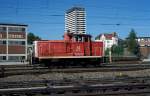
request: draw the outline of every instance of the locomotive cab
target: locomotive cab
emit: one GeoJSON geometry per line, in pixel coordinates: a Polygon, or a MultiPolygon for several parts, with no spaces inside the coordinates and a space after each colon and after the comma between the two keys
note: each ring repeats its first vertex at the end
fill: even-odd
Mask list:
{"type": "Polygon", "coordinates": [[[64,35],[64,39],[65,41],[78,42],[91,42],[91,40],[92,36],[88,34],[75,34],[69,33],[65,33],[64,35]]]}

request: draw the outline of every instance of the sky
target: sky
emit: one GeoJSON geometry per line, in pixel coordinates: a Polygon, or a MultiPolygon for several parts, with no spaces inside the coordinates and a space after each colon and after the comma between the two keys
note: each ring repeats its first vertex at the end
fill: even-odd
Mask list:
{"type": "Polygon", "coordinates": [[[65,19],[64,17],[66,10],[74,6],[80,6],[85,8],[86,12],[86,30],[87,34],[91,34],[94,38],[98,35],[102,33],[106,33],[117,32],[119,37],[123,39],[127,37],[132,28],[134,29],[137,34],[137,36],[150,36],[150,0],[0,0],[0,23],[10,23],[27,24],[28,26],[28,32],[31,32],[37,35],[43,39],[54,40],[64,39],[62,37],[64,33],[65,25],[65,19]]]}

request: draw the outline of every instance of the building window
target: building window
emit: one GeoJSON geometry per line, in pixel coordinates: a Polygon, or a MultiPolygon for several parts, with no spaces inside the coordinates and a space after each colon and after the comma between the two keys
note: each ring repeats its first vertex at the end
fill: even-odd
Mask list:
{"type": "Polygon", "coordinates": [[[0,45],[6,45],[6,41],[0,41],[0,45]]]}
{"type": "Polygon", "coordinates": [[[8,60],[13,61],[24,61],[25,60],[25,56],[10,56],[9,55],[8,60]]]}
{"type": "Polygon", "coordinates": [[[24,45],[25,45],[25,41],[21,41],[21,44],[24,45]]]}
{"type": "Polygon", "coordinates": [[[19,27],[9,27],[8,30],[8,32],[25,32],[25,28],[19,27]]]}
{"type": "Polygon", "coordinates": [[[6,56],[3,56],[3,60],[6,60],[6,56]]]}
{"type": "Polygon", "coordinates": [[[20,56],[9,56],[8,59],[11,60],[16,61],[20,61],[20,57],[19,59],[20,56]]]}
{"type": "Polygon", "coordinates": [[[6,60],[6,56],[0,56],[0,60],[6,60]]]}
{"type": "Polygon", "coordinates": [[[0,27],[0,32],[6,32],[6,27],[0,27]]]}
{"type": "Polygon", "coordinates": [[[25,45],[25,41],[8,41],[8,45],[25,45]]]}
{"type": "Polygon", "coordinates": [[[25,37],[23,35],[13,34],[9,34],[8,37],[11,38],[23,39],[25,37]]]}

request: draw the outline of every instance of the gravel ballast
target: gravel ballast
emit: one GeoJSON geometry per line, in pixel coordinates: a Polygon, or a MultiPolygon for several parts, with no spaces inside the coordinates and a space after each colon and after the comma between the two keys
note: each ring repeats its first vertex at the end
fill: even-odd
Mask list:
{"type": "Polygon", "coordinates": [[[113,78],[117,76],[124,75],[126,75],[130,77],[139,77],[150,76],[150,69],[145,69],[147,70],[131,71],[124,71],[118,72],[120,71],[114,72],[91,72],[75,73],[54,73],[56,72],[50,73],[37,75],[36,73],[36,75],[32,74],[28,75],[18,75],[10,76],[2,78],[0,78],[0,82],[5,82],[3,81],[7,82],[20,81],[25,81],[40,80],[63,80],[64,78],[69,79],[80,79],[82,77],[84,79],[91,79],[100,78],[98,79],[107,78],[113,78]]]}

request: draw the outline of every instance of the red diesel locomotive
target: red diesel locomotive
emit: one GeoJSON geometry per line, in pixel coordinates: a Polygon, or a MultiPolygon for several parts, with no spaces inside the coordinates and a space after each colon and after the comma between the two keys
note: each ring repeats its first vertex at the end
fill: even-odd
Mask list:
{"type": "Polygon", "coordinates": [[[34,44],[34,61],[36,61],[36,63],[45,64],[49,66],[75,66],[80,65],[86,67],[84,66],[92,65],[96,65],[101,63],[103,55],[104,55],[103,42],[99,42],[93,41],[91,39],[91,35],[85,34],[73,34],[65,33],[64,36],[64,40],[47,40],[35,41],[34,44]]]}

